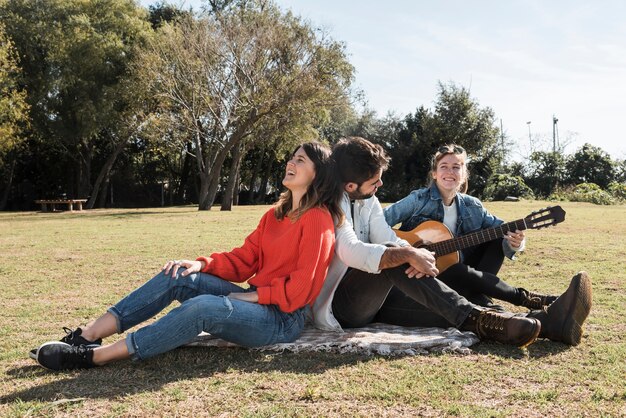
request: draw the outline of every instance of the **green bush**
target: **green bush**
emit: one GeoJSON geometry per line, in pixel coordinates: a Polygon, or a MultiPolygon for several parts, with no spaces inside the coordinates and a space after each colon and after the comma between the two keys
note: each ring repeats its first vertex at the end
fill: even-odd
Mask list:
{"type": "Polygon", "coordinates": [[[574,188],[566,189],[560,188],[556,188],[547,198],[547,200],[552,201],[570,201],[570,195],[573,189],[574,188]]]}
{"type": "Polygon", "coordinates": [[[485,200],[503,200],[508,196],[512,196],[522,198],[533,198],[534,196],[533,191],[527,186],[522,178],[518,176],[514,176],[507,174],[493,174],[489,179],[483,193],[485,200]]]}
{"type": "Polygon", "coordinates": [[[588,202],[601,205],[610,205],[615,203],[615,199],[607,192],[603,190],[597,185],[593,183],[581,183],[574,187],[574,188],[568,195],[570,201],[584,202],[588,202]]]}
{"type": "Polygon", "coordinates": [[[607,191],[617,200],[622,202],[626,201],[626,183],[613,182],[609,184],[608,189],[607,191]]]}

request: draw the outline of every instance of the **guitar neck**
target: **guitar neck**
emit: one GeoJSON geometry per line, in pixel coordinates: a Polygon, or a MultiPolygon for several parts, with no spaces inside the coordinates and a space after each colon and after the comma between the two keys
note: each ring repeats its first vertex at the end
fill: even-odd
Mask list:
{"type": "Polygon", "coordinates": [[[512,222],[502,224],[498,226],[478,231],[462,236],[430,244],[426,246],[438,256],[440,256],[458,251],[503,237],[510,231],[521,230],[528,229],[524,219],[520,219],[512,222]]]}

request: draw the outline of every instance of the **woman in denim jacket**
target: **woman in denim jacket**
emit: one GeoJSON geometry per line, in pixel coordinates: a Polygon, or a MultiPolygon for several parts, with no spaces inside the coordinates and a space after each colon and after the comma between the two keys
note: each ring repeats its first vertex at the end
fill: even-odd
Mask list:
{"type": "MultiPolygon", "coordinates": [[[[479,199],[465,194],[468,186],[467,153],[462,147],[454,144],[440,147],[433,158],[431,170],[432,180],[430,187],[415,190],[403,199],[384,209],[385,220],[391,226],[401,223],[401,230],[410,231],[425,221],[432,220],[443,222],[455,236],[462,236],[472,232],[503,224],[502,220],[489,213],[484,207],[479,199]]],[[[496,277],[505,256],[512,259],[517,251],[523,250],[525,242],[523,231],[508,232],[504,238],[488,242],[479,246],[471,247],[461,252],[460,262],[453,265],[440,274],[438,278],[473,303],[484,306],[494,306],[491,297],[531,309],[541,309],[554,301],[557,297],[544,295],[513,287],[496,277]]],[[[389,308],[398,306],[398,299],[405,296],[391,293],[385,305],[389,308]]],[[[397,311],[395,316],[402,319],[404,312],[397,311]]],[[[383,306],[380,315],[390,311],[383,306]]]]}

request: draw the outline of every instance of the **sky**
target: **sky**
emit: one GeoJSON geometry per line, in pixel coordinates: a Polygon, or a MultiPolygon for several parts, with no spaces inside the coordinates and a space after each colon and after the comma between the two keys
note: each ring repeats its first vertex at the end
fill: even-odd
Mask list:
{"type": "MultiPolygon", "coordinates": [[[[382,117],[391,112],[403,117],[421,106],[432,108],[436,99],[439,82],[451,82],[469,89],[471,96],[483,107],[491,107],[512,144],[511,154],[514,159],[526,158],[532,150],[552,150],[553,118],[557,119],[558,139],[566,154],[573,153],[585,143],[600,147],[615,159],[626,159],[626,50],[626,2],[619,0],[572,0],[568,1],[514,0],[443,0],[437,1],[411,0],[275,0],[280,7],[304,18],[313,26],[325,29],[333,39],[345,43],[349,59],[356,69],[355,86],[364,92],[369,106],[382,117]]],[[[203,0],[178,0],[171,3],[199,10],[203,0]]],[[[145,6],[156,3],[151,0],[139,0],[145,6]]]]}

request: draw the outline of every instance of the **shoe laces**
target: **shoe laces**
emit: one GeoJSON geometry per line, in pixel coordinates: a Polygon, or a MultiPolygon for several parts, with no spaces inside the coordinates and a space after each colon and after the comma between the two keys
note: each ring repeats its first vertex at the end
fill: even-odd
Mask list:
{"type": "Polygon", "coordinates": [[[84,345],[80,345],[78,346],[71,346],[71,355],[65,357],[65,361],[63,362],[63,366],[68,369],[92,367],[93,363],[89,357],[89,353],[94,351],[84,345]]]}
{"type": "Polygon", "coordinates": [[[549,306],[557,297],[547,295],[539,294],[534,292],[528,291],[524,291],[526,301],[523,305],[531,309],[541,309],[545,306],[549,306]]]}
{"type": "Polygon", "coordinates": [[[480,314],[479,321],[478,321],[480,328],[499,331],[504,331],[504,324],[507,318],[494,312],[488,311],[482,311],[480,314]]]}
{"type": "Polygon", "coordinates": [[[67,327],[63,327],[63,329],[66,334],[60,341],[71,345],[75,337],[75,331],[77,330],[73,330],[67,327]]]}
{"type": "Polygon", "coordinates": [[[61,342],[67,344],[74,345],[74,339],[80,335],[80,333],[77,335],[76,331],[78,331],[78,329],[73,330],[73,329],[67,327],[63,327],[63,331],[65,332],[65,337],[61,338],[61,342]]]}
{"type": "Polygon", "coordinates": [[[537,303],[541,303],[542,305],[546,305],[547,303],[548,296],[547,295],[543,295],[532,292],[528,292],[528,297],[532,302],[537,303]]]}

